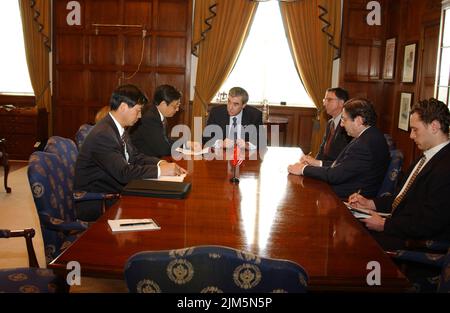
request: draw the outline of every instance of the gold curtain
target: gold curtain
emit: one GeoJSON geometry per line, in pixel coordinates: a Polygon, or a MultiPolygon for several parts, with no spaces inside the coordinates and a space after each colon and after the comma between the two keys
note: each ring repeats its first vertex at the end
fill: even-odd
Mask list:
{"type": "Polygon", "coordinates": [[[321,123],[313,128],[313,132],[311,145],[314,155],[318,152],[321,140],[326,127],[327,116],[322,110],[322,99],[326,89],[331,87],[332,73],[332,66],[333,60],[339,53],[341,25],[341,1],[331,0],[301,0],[294,2],[280,2],[281,12],[289,44],[294,58],[294,62],[302,80],[306,90],[318,109],[318,114],[317,118],[321,123]]]}
{"type": "Polygon", "coordinates": [[[20,9],[22,21],[26,56],[31,83],[34,91],[37,107],[46,109],[49,115],[49,134],[52,134],[52,110],[50,84],[49,61],[49,53],[51,50],[50,33],[51,23],[50,19],[51,11],[51,1],[47,0],[19,0],[20,9]]]}
{"type": "Polygon", "coordinates": [[[247,1],[213,0],[196,0],[195,4],[193,34],[193,41],[192,45],[193,49],[193,54],[198,56],[197,74],[196,78],[192,117],[200,117],[205,118],[208,104],[224,82],[230,73],[237,59],[247,35],[257,6],[257,2],[247,1]]]}

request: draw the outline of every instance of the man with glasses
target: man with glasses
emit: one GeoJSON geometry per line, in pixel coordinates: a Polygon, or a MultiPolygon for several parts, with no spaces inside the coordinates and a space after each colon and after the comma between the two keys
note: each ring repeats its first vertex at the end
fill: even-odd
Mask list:
{"type": "Polygon", "coordinates": [[[289,166],[288,171],[293,174],[307,176],[319,179],[329,183],[340,198],[346,198],[350,195],[356,192],[366,196],[373,197],[377,194],[385,175],[390,159],[388,148],[385,138],[382,132],[375,127],[377,115],[372,105],[368,100],[360,98],[355,98],[346,102],[342,113],[341,124],[353,139],[341,152],[333,163],[329,166],[321,166],[323,167],[312,166],[305,162],[300,162],[289,166]]]}
{"type": "Polygon", "coordinates": [[[338,88],[330,88],[326,90],[325,98],[323,100],[323,106],[327,113],[331,117],[328,121],[326,130],[320,148],[319,152],[315,158],[309,155],[303,155],[299,162],[304,162],[312,166],[330,166],[336,159],[339,154],[352,139],[346,132],[344,128],[340,124],[344,104],[349,98],[348,92],[345,89],[337,87],[338,88]]]}
{"type": "MultiPolygon", "coordinates": [[[[136,123],[130,130],[130,135],[133,143],[139,151],[149,156],[160,157],[171,155],[171,149],[174,142],[168,135],[168,127],[167,118],[173,117],[179,110],[181,101],[181,93],[174,87],[170,85],[161,85],[156,88],[152,103],[145,106],[143,112],[141,120],[136,123]]],[[[194,144],[187,141],[187,148],[194,144]]]]}
{"type": "MultiPolygon", "coordinates": [[[[156,178],[162,175],[178,176],[187,172],[175,163],[170,163],[154,157],[150,157],[138,152],[134,145],[130,142],[126,128],[134,125],[141,116],[141,107],[148,101],[145,96],[135,85],[124,85],[118,87],[113,93],[110,100],[110,112],[94,126],[86,138],[82,146],[76,162],[74,187],[74,191],[84,191],[97,193],[120,193],[126,184],[135,179],[156,178]]],[[[95,221],[101,214],[101,202],[86,201],[78,203],[76,208],[77,218],[86,221],[95,221]]]]}

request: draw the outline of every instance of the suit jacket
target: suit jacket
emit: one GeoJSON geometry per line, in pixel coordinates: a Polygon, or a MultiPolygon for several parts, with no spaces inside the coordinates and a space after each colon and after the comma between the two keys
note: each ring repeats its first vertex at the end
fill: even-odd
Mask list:
{"type": "Polygon", "coordinates": [[[108,114],[105,118],[95,125],[86,138],[76,161],[74,190],[81,190],[91,192],[97,192],[120,193],[125,185],[133,179],[150,178],[156,178],[158,174],[157,164],[159,159],[146,156],[138,152],[136,148],[128,140],[127,147],[127,151],[129,155],[129,161],[126,160],[119,132],[111,116],[108,114]]]}
{"type": "Polygon", "coordinates": [[[384,135],[374,125],[362,133],[358,138],[354,138],[341,152],[334,163],[330,166],[324,166],[320,167],[308,166],[304,168],[304,175],[322,180],[330,184],[336,193],[341,198],[346,198],[353,193],[361,189],[361,194],[367,197],[375,197],[380,187],[389,164],[390,158],[387,144],[384,135]]]}
{"type": "Polygon", "coordinates": [[[149,156],[159,157],[171,155],[171,148],[174,142],[168,137],[163,125],[158,109],[155,105],[151,104],[143,114],[142,118],[129,130],[132,142],[139,152],[143,153],[149,156]]]}
{"type": "MultiPolygon", "coordinates": [[[[259,140],[259,126],[263,125],[262,116],[262,112],[256,108],[246,105],[242,111],[241,125],[245,131],[246,126],[253,125],[256,127],[256,138],[252,138],[247,131],[245,134],[245,141],[250,142],[256,146],[258,146],[259,140]]],[[[210,113],[208,118],[207,125],[218,125],[222,130],[222,135],[219,139],[224,140],[227,136],[227,131],[226,127],[229,123],[230,116],[227,110],[227,105],[221,105],[211,109],[210,113]]],[[[213,133],[212,136],[204,136],[203,141],[205,143],[216,135],[220,134],[213,133]]]]}
{"type": "MultiPolygon", "coordinates": [[[[391,218],[385,220],[384,234],[404,239],[437,240],[443,240],[450,241],[450,210],[449,206],[450,200],[450,144],[448,144],[432,157],[419,173],[415,180],[393,213],[391,218]]],[[[390,212],[395,196],[388,196],[374,199],[375,204],[378,211],[390,212]]],[[[410,167],[408,173],[404,177],[403,185],[406,181],[418,160],[410,167]]]]}
{"type": "Polygon", "coordinates": [[[339,124],[336,128],[334,135],[331,141],[329,150],[327,155],[324,151],[326,143],[330,134],[330,123],[327,123],[327,127],[326,132],[323,138],[318,155],[316,157],[317,160],[321,160],[323,166],[330,166],[336,159],[340,153],[347,145],[352,139],[352,137],[348,135],[344,127],[339,124]]]}

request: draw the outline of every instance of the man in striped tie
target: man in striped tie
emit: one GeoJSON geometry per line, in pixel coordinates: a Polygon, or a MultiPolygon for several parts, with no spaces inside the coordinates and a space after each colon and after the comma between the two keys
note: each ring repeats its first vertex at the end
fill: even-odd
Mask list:
{"type": "Polygon", "coordinates": [[[412,108],[410,116],[411,137],[423,154],[410,168],[399,192],[394,196],[388,196],[369,200],[358,194],[352,194],[349,198],[349,202],[353,207],[364,208],[372,210],[372,216],[363,221],[379,243],[387,250],[404,248],[405,241],[410,239],[419,240],[441,240],[450,241],[450,154],[449,135],[450,113],[448,108],[443,102],[433,99],[421,101],[412,108]],[[380,217],[376,212],[390,212],[392,217],[386,218],[380,217]]]}

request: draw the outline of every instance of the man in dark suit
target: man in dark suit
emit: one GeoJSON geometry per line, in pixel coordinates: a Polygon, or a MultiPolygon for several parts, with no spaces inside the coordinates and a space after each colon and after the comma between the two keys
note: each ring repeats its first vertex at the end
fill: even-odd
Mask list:
{"type": "Polygon", "coordinates": [[[331,166],[323,166],[321,167],[308,165],[306,162],[301,162],[288,166],[289,173],[307,176],[319,179],[329,183],[340,198],[346,198],[353,193],[357,191],[364,195],[372,197],[376,195],[384,178],[389,162],[389,153],[387,144],[384,135],[375,127],[376,119],[376,114],[372,105],[368,100],[360,98],[356,98],[350,100],[345,103],[342,115],[341,125],[345,128],[348,134],[354,138],[341,152],[331,166]]]}
{"type": "Polygon", "coordinates": [[[449,135],[450,113],[447,106],[443,102],[433,99],[421,101],[412,108],[410,115],[411,137],[423,154],[410,168],[398,194],[383,197],[370,200],[358,194],[354,194],[349,197],[350,204],[355,207],[373,210],[372,216],[363,221],[380,244],[387,250],[404,248],[405,240],[411,239],[420,240],[439,240],[450,241],[450,212],[449,208],[450,198],[450,152],[449,135]],[[390,218],[381,218],[376,211],[393,213],[390,218]]]}
{"type": "MultiPolygon", "coordinates": [[[[119,87],[113,92],[110,102],[110,111],[107,116],[97,123],[87,136],[82,146],[76,162],[74,190],[105,193],[120,193],[125,185],[133,179],[156,178],[160,175],[179,175],[186,172],[185,170],[174,163],[170,163],[139,153],[129,140],[125,128],[133,125],[141,116],[141,106],[147,102],[147,97],[134,85],[124,85],[119,87]]],[[[100,203],[80,202],[76,209],[78,218],[82,220],[91,221],[99,217],[101,210],[100,203]]]]}
{"type": "Polygon", "coordinates": [[[216,148],[229,148],[233,146],[234,142],[234,136],[236,136],[236,141],[239,147],[253,150],[258,147],[259,139],[259,126],[263,125],[262,118],[262,112],[255,108],[247,105],[249,97],[247,92],[242,88],[238,87],[234,87],[229,90],[228,97],[228,101],[227,105],[222,105],[212,108],[209,114],[207,125],[204,131],[204,141],[207,146],[213,146],[216,148]]]}
{"type": "MultiPolygon", "coordinates": [[[[171,150],[175,140],[171,139],[167,132],[167,118],[173,117],[178,111],[180,106],[181,93],[174,87],[170,85],[161,85],[156,88],[152,103],[145,106],[143,111],[142,118],[129,130],[131,139],[136,148],[141,152],[149,156],[161,157],[171,155],[171,150]]],[[[193,148],[195,143],[188,141],[185,148],[193,148]]],[[[201,148],[200,143],[197,148],[201,148]]]]}
{"type": "Polygon", "coordinates": [[[314,166],[330,166],[336,159],[340,153],[352,139],[347,133],[340,123],[344,104],[349,99],[348,92],[344,89],[338,87],[336,88],[331,88],[327,89],[325,96],[323,100],[323,105],[327,113],[331,117],[327,124],[326,131],[321,144],[319,152],[315,158],[305,154],[299,161],[304,162],[314,166]]]}

